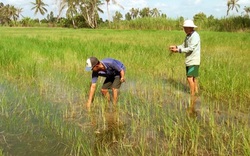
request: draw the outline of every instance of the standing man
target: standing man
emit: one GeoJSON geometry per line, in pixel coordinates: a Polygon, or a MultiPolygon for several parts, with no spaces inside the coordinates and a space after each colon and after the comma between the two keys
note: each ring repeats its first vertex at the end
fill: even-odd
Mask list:
{"type": "Polygon", "coordinates": [[[198,81],[197,79],[199,71],[200,61],[200,53],[201,47],[200,38],[199,34],[193,29],[197,27],[192,20],[185,20],[183,26],[184,30],[186,34],[186,37],[183,43],[183,44],[177,46],[175,45],[171,45],[169,48],[171,52],[177,53],[185,53],[185,60],[186,70],[187,80],[190,88],[191,100],[191,107],[194,107],[195,99],[196,101],[195,93],[198,93],[198,81]]]}
{"type": "Polygon", "coordinates": [[[107,98],[108,102],[110,102],[110,95],[108,90],[112,88],[113,96],[113,104],[115,105],[117,104],[118,96],[118,91],[122,83],[125,82],[125,69],[126,69],[122,62],[119,61],[111,58],[107,58],[100,61],[95,57],[91,57],[87,59],[86,64],[87,62],[86,69],[88,71],[92,70],[92,81],[90,89],[89,96],[86,106],[88,110],[90,110],[90,106],[93,100],[94,95],[96,88],[96,83],[98,79],[99,76],[106,77],[101,90],[102,94],[107,98]]]}

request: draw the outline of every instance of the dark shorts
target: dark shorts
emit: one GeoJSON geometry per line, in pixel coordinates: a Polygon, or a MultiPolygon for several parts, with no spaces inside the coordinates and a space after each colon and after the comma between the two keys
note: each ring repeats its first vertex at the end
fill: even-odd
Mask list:
{"type": "Polygon", "coordinates": [[[199,75],[199,65],[195,65],[191,66],[187,66],[186,69],[186,73],[187,77],[198,77],[199,75]]]}
{"type": "Polygon", "coordinates": [[[111,89],[112,88],[119,89],[121,85],[120,78],[120,76],[115,77],[109,78],[109,77],[105,79],[105,80],[103,84],[102,89],[111,89]]]}

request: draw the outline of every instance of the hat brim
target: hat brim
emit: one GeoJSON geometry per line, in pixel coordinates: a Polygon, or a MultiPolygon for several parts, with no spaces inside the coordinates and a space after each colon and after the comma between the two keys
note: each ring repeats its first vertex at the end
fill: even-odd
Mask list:
{"type": "Polygon", "coordinates": [[[182,26],[184,27],[188,27],[197,28],[197,26],[193,25],[192,26],[190,25],[191,26],[185,25],[182,26]]]}
{"type": "Polygon", "coordinates": [[[85,71],[91,71],[93,69],[91,67],[87,67],[86,66],[85,71]]]}

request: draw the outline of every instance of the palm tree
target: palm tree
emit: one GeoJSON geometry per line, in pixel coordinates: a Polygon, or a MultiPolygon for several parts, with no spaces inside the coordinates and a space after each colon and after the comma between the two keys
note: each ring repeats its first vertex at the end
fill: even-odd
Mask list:
{"type": "Polygon", "coordinates": [[[12,5],[11,5],[9,10],[10,10],[9,14],[10,18],[12,18],[14,22],[15,25],[18,18],[19,18],[18,9],[16,8],[12,5]]]}
{"type": "Polygon", "coordinates": [[[240,0],[228,0],[227,5],[228,9],[227,10],[227,15],[229,14],[230,8],[232,11],[235,7],[235,9],[238,13],[238,9],[240,8],[240,5],[236,3],[240,0]]]}
{"type": "Polygon", "coordinates": [[[160,12],[157,8],[153,8],[150,12],[152,17],[159,17],[160,16],[160,12]]]}
{"type": "Polygon", "coordinates": [[[150,11],[149,7],[147,7],[143,8],[140,12],[141,13],[139,13],[142,18],[146,17],[150,17],[150,11]]]}
{"type": "Polygon", "coordinates": [[[59,12],[58,10],[57,21],[58,21],[60,17],[63,10],[65,9],[66,5],[63,1],[58,0],[54,0],[56,1],[54,2],[58,4],[59,12]]]}
{"type": "Polygon", "coordinates": [[[76,6],[78,6],[81,0],[56,0],[54,1],[58,4],[59,10],[57,17],[57,21],[58,21],[63,11],[63,10],[67,8],[66,12],[66,16],[72,18],[74,14],[78,13],[77,12],[77,10],[76,6]]]}
{"type": "Polygon", "coordinates": [[[67,18],[71,19],[72,21],[73,27],[76,28],[75,21],[74,20],[74,16],[77,15],[77,11],[76,4],[74,1],[70,0],[68,0],[67,6],[68,4],[68,10],[67,8],[66,14],[67,18]]]}
{"type": "Polygon", "coordinates": [[[11,7],[12,6],[8,4],[6,5],[2,8],[3,10],[2,11],[4,19],[3,18],[4,22],[4,23],[8,23],[9,24],[11,20],[12,14],[13,16],[13,11],[11,7]]]}
{"type": "Polygon", "coordinates": [[[2,18],[4,14],[3,15],[4,11],[4,5],[1,1],[0,4],[0,21],[1,19],[2,18]]]}
{"type": "Polygon", "coordinates": [[[134,19],[138,17],[139,13],[139,9],[135,9],[133,8],[130,10],[132,18],[134,19]]]}
{"type": "Polygon", "coordinates": [[[81,16],[82,14],[84,18],[88,25],[92,28],[96,28],[97,26],[97,20],[99,17],[98,12],[99,12],[103,13],[103,9],[102,11],[99,6],[104,4],[99,0],[82,0],[81,4],[80,2],[80,6],[81,16]]]}
{"type": "Polygon", "coordinates": [[[246,7],[245,5],[244,9],[247,15],[249,15],[250,11],[250,7],[246,7]]]}
{"type": "MultiPolygon", "coordinates": [[[[105,0],[107,5],[107,9],[108,17],[109,25],[110,23],[110,17],[109,6],[108,8],[110,1],[111,0],[105,0]]],[[[123,9],[124,9],[124,7],[117,3],[116,0],[112,0],[112,3],[116,5],[117,5],[123,9]]]]}
{"type": "Polygon", "coordinates": [[[31,10],[34,10],[35,8],[35,16],[38,12],[42,15],[44,15],[47,11],[47,10],[45,6],[49,6],[46,4],[41,0],[36,0],[36,2],[32,2],[30,3],[34,5],[33,9],[32,7],[31,10]]]}
{"type": "Polygon", "coordinates": [[[2,3],[0,3],[0,22],[1,24],[5,24],[5,23],[9,24],[12,19],[15,22],[12,24],[16,24],[16,22],[19,17],[19,12],[18,12],[19,10],[12,5],[6,4],[8,5],[3,6],[5,5],[2,3]]]}
{"type": "Polygon", "coordinates": [[[0,3],[0,24],[2,24],[9,23],[10,19],[9,18],[9,10],[8,12],[9,8],[8,10],[9,6],[10,5],[6,5],[6,6],[2,3],[0,3]]]}
{"type": "Polygon", "coordinates": [[[114,22],[118,22],[121,21],[122,17],[123,18],[122,14],[118,11],[116,11],[115,14],[115,16],[113,16],[113,20],[114,22]]]}
{"type": "Polygon", "coordinates": [[[104,13],[103,12],[99,6],[104,4],[100,1],[102,0],[59,0],[60,2],[60,6],[58,18],[63,10],[66,8],[67,8],[66,13],[67,17],[71,19],[72,19],[73,26],[75,27],[74,16],[78,15],[82,15],[87,23],[91,28],[96,28],[97,26],[97,20],[99,17],[98,12],[104,13]]]}
{"type": "Polygon", "coordinates": [[[20,14],[23,18],[23,15],[21,14],[23,10],[23,8],[17,8],[17,14],[19,18],[20,14]]]}

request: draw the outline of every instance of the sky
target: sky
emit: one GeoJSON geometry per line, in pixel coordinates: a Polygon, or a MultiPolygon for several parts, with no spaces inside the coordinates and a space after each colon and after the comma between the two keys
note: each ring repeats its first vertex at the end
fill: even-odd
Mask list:
{"type": "MultiPolygon", "coordinates": [[[[157,8],[162,13],[166,14],[168,18],[177,18],[182,16],[185,19],[192,19],[195,14],[203,12],[208,16],[212,15],[216,18],[221,18],[226,17],[227,7],[227,0],[115,0],[120,5],[125,9],[123,9],[117,5],[110,3],[109,8],[111,16],[113,16],[117,10],[122,13],[124,18],[127,12],[133,8],[144,9],[142,8],[149,7],[150,9],[157,8]]],[[[30,9],[34,6],[30,3],[36,0],[0,0],[4,5],[8,4],[13,5],[18,8],[23,8],[23,12],[21,14],[25,17],[37,18],[41,19],[46,18],[47,14],[53,11],[55,17],[58,13],[58,6],[57,2],[60,0],[43,0],[45,4],[48,4],[47,8],[48,12],[43,16],[38,13],[37,15],[34,15],[34,10],[30,9]]],[[[238,12],[232,10],[229,15],[241,15],[244,11],[244,6],[250,7],[250,0],[239,0],[238,4],[241,6],[238,12]]],[[[101,7],[104,12],[99,14],[103,20],[107,19],[107,12],[106,3],[101,7]]]]}

